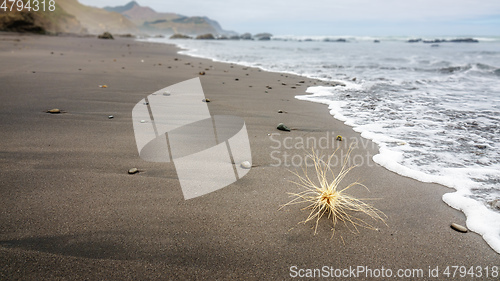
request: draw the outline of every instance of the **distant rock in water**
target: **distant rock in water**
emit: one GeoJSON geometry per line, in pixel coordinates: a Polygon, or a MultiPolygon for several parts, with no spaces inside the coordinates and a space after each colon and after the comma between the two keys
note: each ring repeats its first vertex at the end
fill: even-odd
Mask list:
{"type": "Polygon", "coordinates": [[[192,37],[182,34],[178,33],[172,35],[168,38],[171,39],[192,39],[192,37]]]}
{"type": "Polygon", "coordinates": [[[417,43],[422,41],[423,40],[419,38],[417,39],[410,39],[406,42],[411,43],[417,43]]]}
{"type": "Polygon", "coordinates": [[[440,43],[446,42],[446,40],[436,39],[432,40],[423,40],[423,43],[431,44],[440,43]]]}
{"type": "Polygon", "coordinates": [[[439,71],[443,73],[452,73],[456,72],[470,69],[470,67],[451,66],[449,67],[440,68],[439,71]]]}
{"type": "Polygon", "coordinates": [[[476,39],[472,38],[460,38],[448,40],[444,39],[424,40],[420,39],[410,39],[406,42],[411,43],[416,43],[421,42],[429,44],[446,43],[478,43],[480,42],[476,39]]]}
{"type": "Polygon", "coordinates": [[[253,38],[251,34],[249,33],[245,33],[241,35],[238,37],[242,40],[253,40],[253,38]]]}
{"type": "Polygon", "coordinates": [[[457,39],[450,40],[447,42],[460,43],[479,43],[479,40],[471,38],[459,38],[457,39]]]}
{"type": "Polygon", "coordinates": [[[271,40],[271,38],[273,35],[269,33],[259,33],[254,35],[254,38],[258,40],[271,40]]]}
{"type": "Polygon", "coordinates": [[[209,33],[207,34],[199,35],[194,39],[201,40],[212,40],[216,38],[212,35],[214,34],[209,33]]]}
{"type": "Polygon", "coordinates": [[[104,34],[98,35],[99,40],[100,39],[114,39],[111,33],[107,32],[102,33],[104,34]]]}
{"type": "Polygon", "coordinates": [[[376,43],[380,43],[380,40],[375,40],[372,42],[376,43]]]}
{"type": "Polygon", "coordinates": [[[327,42],[347,42],[347,40],[343,38],[335,39],[326,38],[322,41],[327,42]]]}

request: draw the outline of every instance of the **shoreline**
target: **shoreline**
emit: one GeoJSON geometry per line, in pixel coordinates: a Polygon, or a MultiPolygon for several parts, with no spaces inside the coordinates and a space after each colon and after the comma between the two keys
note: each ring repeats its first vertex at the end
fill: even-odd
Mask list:
{"type": "Polygon", "coordinates": [[[2,154],[2,213],[0,239],[1,276],[7,278],[105,278],[109,279],[202,278],[245,279],[273,278],[290,279],[290,267],[314,268],[326,265],[342,268],[363,265],[373,268],[442,268],[453,265],[476,266],[493,266],[498,264],[499,256],[475,233],[460,234],[449,227],[452,222],[464,224],[464,214],[445,205],[440,198],[450,189],[434,184],[427,184],[397,175],[374,163],[371,158],[378,148],[332,116],[324,105],[297,100],[294,95],[305,94],[306,85],[291,90],[290,86],[304,79],[307,85],[315,85],[312,79],[262,71],[254,68],[209,61],[178,54],[178,48],[164,44],[145,43],[121,38],[111,41],[88,38],[26,36],[20,37],[0,33],[0,56],[5,67],[0,73],[2,84],[3,147],[2,154]],[[205,96],[213,101],[207,104],[212,115],[237,115],[246,121],[254,167],[243,179],[198,199],[184,201],[173,165],[166,163],[149,163],[138,158],[131,122],[132,107],[141,99],[157,90],[194,77],[200,77],[205,96]],[[358,140],[365,147],[353,153],[366,159],[364,165],[352,171],[351,178],[364,180],[371,193],[356,188],[351,194],[360,198],[383,198],[369,201],[388,216],[387,227],[375,221],[378,231],[362,229],[355,235],[339,224],[332,240],[329,220],[322,220],[315,236],[311,224],[296,224],[306,218],[308,213],[299,206],[289,206],[277,212],[279,207],[292,199],[286,193],[299,190],[288,182],[295,178],[283,165],[276,167],[270,153],[276,152],[304,156],[302,148],[283,149],[285,138],[321,138],[328,134],[341,135],[348,141],[358,140]],[[50,116],[42,111],[57,107],[68,113],[50,116]],[[276,125],[281,122],[296,129],[290,132],[276,131],[276,125]],[[135,166],[144,171],[133,176],[125,172],[135,166]],[[279,150],[269,134],[283,145],[279,150]],[[106,119],[111,113],[115,119],[106,119]]]}
{"type": "MultiPolygon", "coordinates": [[[[467,192],[475,189],[475,187],[465,184],[464,179],[458,180],[454,177],[443,175],[428,173],[422,170],[410,168],[396,161],[392,161],[391,158],[398,158],[397,154],[402,152],[396,151],[389,146],[390,142],[383,139],[387,137],[391,138],[394,136],[384,135],[381,137],[377,137],[369,130],[360,129],[352,120],[345,117],[343,111],[336,101],[328,101],[321,97],[323,91],[322,87],[330,88],[335,86],[331,84],[341,83],[347,89],[362,87],[360,84],[352,84],[350,79],[346,79],[336,80],[332,78],[321,78],[308,75],[302,75],[289,70],[285,71],[274,70],[264,66],[262,63],[250,62],[226,61],[209,57],[199,54],[200,45],[196,47],[187,45],[183,43],[186,40],[159,40],[154,38],[139,40],[146,42],[152,42],[164,44],[171,44],[181,49],[178,53],[195,58],[207,59],[211,61],[239,65],[245,67],[254,67],[268,72],[301,77],[304,79],[311,79],[319,83],[326,83],[322,85],[314,85],[301,95],[295,96],[295,98],[304,101],[314,102],[327,105],[333,118],[342,122],[360,134],[365,138],[377,144],[379,152],[373,158],[375,162],[390,171],[398,174],[402,176],[411,178],[423,183],[435,183],[449,188],[451,192],[447,193],[442,197],[442,201],[449,206],[466,214],[466,223],[472,230],[482,236],[489,245],[495,252],[500,253],[500,248],[499,239],[494,237],[499,233],[496,229],[492,229],[489,226],[495,225],[500,218],[499,214],[489,208],[481,202],[474,199],[469,198],[467,192]],[[483,218],[482,223],[478,223],[479,218],[483,218]],[[320,98],[315,98],[318,93],[320,98]],[[469,186],[464,188],[464,185],[469,186]]],[[[406,44],[410,41],[404,41],[406,44]]],[[[482,188],[479,185],[477,189],[482,188]]]]}

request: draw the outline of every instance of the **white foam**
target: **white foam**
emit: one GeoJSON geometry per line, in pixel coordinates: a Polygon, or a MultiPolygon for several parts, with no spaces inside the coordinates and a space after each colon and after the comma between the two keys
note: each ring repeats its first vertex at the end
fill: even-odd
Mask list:
{"type": "Polygon", "coordinates": [[[461,210],[465,214],[467,218],[466,222],[467,226],[470,230],[480,234],[483,238],[496,252],[500,253],[500,214],[489,209],[483,204],[469,197],[468,189],[460,189],[455,192],[444,194],[443,199],[447,204],[456,209],[461,210]]]}
{"type": "MultiPolygon", "coordinates": [[[[405,161],[404,152],[413,149],[406,143],[404,139],[391,137],[386,134],[377,132],[384,132],[383,124],[377,122],[358,126],[355,118],[350,118],[344,114],[343,107],[348,106],[348,102],[334,100],[338,93],[337,88],[317,86],[308,88],[306,92],[311,95],[296,95],[297,99],[327,104],[332,115],[346,124],[352,126],[354,130],[360,133],[362,137],[372,140],[379,145],[379,154],[372,157],[375,162],[393,172],[427,183],[437,183],[457,190],[456,192],[448,193],[443,196],[443,201],[450,206],[463,212],[467,216],[466,224],[470,230],[480,234],[489,245],[496,251],[500,253],[500,214],[489,209],[483,203],[471,198],[471,189],[485,188],[471,179],[486,179],[492,175],[500,176],[500,167],[487,168],[481,167],[443,168],[436,162],[437,169],[441,169],[441,175],[432,174],[400,164],[405,161]],[[388,147],[387,143],[399,143],[398,151],[388,147]]],[[[444,153],[441,157],[448,157],[454,161],[455,156],[444,153]]],[[[430,120],[420,120],[422,124],[433,125],[430,120]]],[[[359,86],[351,87],[351,89],[359,90],[359,86]]]]}

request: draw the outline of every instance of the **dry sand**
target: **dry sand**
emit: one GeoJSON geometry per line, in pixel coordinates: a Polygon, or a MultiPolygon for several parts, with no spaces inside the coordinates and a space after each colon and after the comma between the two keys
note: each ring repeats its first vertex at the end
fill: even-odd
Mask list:
{"type": "MultiPolygon", "coordinates": [[[[428,280],[428,269],[439,266],[441,281],[446,266],[500,266],[500,257],[475,233],[459,233],[449,228],[452,222],[464,224],[464,215],[442,203],[441,195],[452,190],[433,184],[425,184],[390,172],[372,162],[371,155],[377,152],[377,147],[331,117],[326,106],[297,100],[293,96],[305,93],[307,86],[323,82],[178,55],[176,47],[135,41],[130,39],[102,40],[91,38],[30,36],[2,33],[0,37],[0,135],[0,280],[49,280],[57,279],[122,280],[172,279],[281,280],[290,278],[290,266],[313,269],[328,266],[341,269],[362,266],[372,269],[391,269],[395,275],[398,269],[421,269],[428,280]],[[211,114],[228,114],[242,117],[247,125],[255,167],[242,179],[220,190],[195,199],[184,201],[173,163],[147,163],[138,156],[131,119],[132,108],[138,101],[157,90],[194,77],[200,77],[211,114]],[[378,230],[360,229],[360,233],[351,233],[344,225],[338,225],[335,236],[331,239],[331,222],[326,219],[319,221],[318,233],[314,235],[313,224],[297,224],[309,214],[298,206],[279,207],[291,199],[287,193],[300,190],[288,182],[295,178],[284,164],[276,167],[277,160],[272,158],[287,152],[298,157],[305,154],[304,149],[274,149],[277,143],[269,137],[273,132],[275,140],[296,144],[300,139],[342,136],[346,139],[343,143],[330,141],[330,147],[341,144],[344,152],[349,143],[357,139],[364,144],[353,153],[364,163],[350,174],[349,180],[360,180],[371,189],[354,188],[351,194],[361,198],[380,198],[369,202],[387,215],[387,225],[373,221],[378,230]],[[281,122],[296,129],[290,132],[276,131],[276,125],[281,122]],[[68,113],[51,115],[44,111],[57,107],[68,113]],[[129,175],[126,170],[133,167],[143,170],[140,174],[129,175]],[[306,80],[303,85],[292,88],[299,80],[306,80]]],[[[370,279],[361,274],[359,280],[370,279]]]]}

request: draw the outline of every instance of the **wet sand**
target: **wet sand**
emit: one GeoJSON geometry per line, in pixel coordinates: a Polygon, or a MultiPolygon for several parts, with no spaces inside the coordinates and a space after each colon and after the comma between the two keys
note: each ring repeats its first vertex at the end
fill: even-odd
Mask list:
{"type": "MultiPolygon", "coordinates": [[[[439,268],[440,280],[445,279],[444,271],[447,266],[500,266],[500,257],[475,232],[460,233],[450,228],[452,221],[465,226],[465,215],[443,203],[440,196],[453,190],[434,184],[426,184],[389,172],[371,160],[378,147],[331,116],[326,106],[297,100],[293,96],[304,94],[307,86],[322,85],[321,81],[178,55],[175,46],[132,41],[132,39],[102,40],[92,38],[54,37],[0,33],[0,134],[2,141],[0,154],[0,280],[104,279],[109,280],[195,279],[248,280],[286,280],[302,269],[321,269],[326,266],[336,269],[390,269],[394,277],[399,269],[422,269],[423,280],[429,279],[429,269],[439,268]],[[254,168],[242,179],[218,191],[190,200],[184,200],[173,163],[148,163],[138,156],[132,124],[132,107],[143,98],[159,89],[199,76],[212,115],[236,115],[245,120],[250,140],[254,168]],[[289,170],[302,159],[308,148],[300,141],[330,139],[324,152],[329,154],[340,144],[342,155],[352,142],[358,141],[358,147],[351,156],[360,166],[351,172],[345,181],[361,180],[371,191],[354,187],[349,193],[359,198],[378,198],[368,202],[387,215],[386,224],[370,220],[378,230],[360,228],[356,234],[339,223],[333,238],[329,219],[322,219],[314,236],[314,223],[297,224],[308,216],[308,211],[298,205],[277,209],[292,199],[287,193],[301,190],[289,182],[296,178],[289,170]],[[286,132],[275,129],[279,122],[297,130],[286,132]],[[67,113],[49,114],[44,111],[57,107],[67,113]],[[126,172],[134,166],[142,171],[131,176],[126,172]],[[338,135],[345,137],[343,142],[332,140],[338,135]]],[[[368,273],[359,272],[358,279],[365,280],[368,273]]]]}

